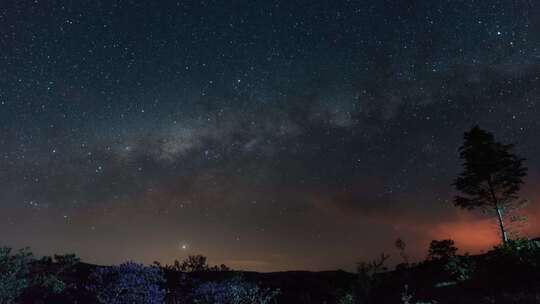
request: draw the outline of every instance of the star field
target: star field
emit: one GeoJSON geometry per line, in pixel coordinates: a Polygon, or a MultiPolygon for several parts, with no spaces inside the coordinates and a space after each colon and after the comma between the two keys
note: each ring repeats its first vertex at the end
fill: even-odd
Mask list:
{"type": "MultiPolygon", "coordinates": [[[[464,131],[475,123],[493,132],[499,139],[517,144],[518,152],[528,159],[529,175],[523,195],[533,201],[540,197],[537,187],[540,170],[540,6],[531,0],[406,1],[373,0],[341,1],[34,1],[8,1],[0,7],[0,225],[2,243],[15,247],[30,246],[38,253],[75,252],[90,262],[109,264],[129,259],[167,262],[194,253],[206,254],[213,264],[225,263],[235,268],[263,270],[347,268],[384,250],[391,251],[393,241],[399,236],[409,244],[411,256],[422,257],[431,238],[453,238],[467,250],[486,249],[496,237],[496,227],[482,216],[458,211],[448,203],[453,194],[450,184],[460,168],[457,152],[464,131]]],[[[540,233],[540,226],[532,219],[525,232],[540,233]]],[[[527,211],[534,220],[540,209],[532,205],[527,211]]]]}

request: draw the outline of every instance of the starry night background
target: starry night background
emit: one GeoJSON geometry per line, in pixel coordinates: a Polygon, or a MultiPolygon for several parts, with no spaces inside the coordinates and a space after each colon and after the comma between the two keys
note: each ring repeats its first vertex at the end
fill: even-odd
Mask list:
{"type": "Polygon", "coordinates": [[[12,247],[30,246],[39,254],[75,252],[88,262],[110,264],[128,260],[170,262],[194,253],[206,254],[213,264],[224,263],[234,268],[264,271],[292,269],[346,269],[383,251],[391,252],[395,238],[403,238],[412,257],[424,257],[430,239],[454,238],[460,248],[476,252],[489,249],[498,239],[496,224],[480,214],[461,211],[452,206],[452,181],[461,168],[457,152],[464,131],[476,123],[493,132],[502,141],[515,143],[520,154],[528,159],[529,174],[522,195],[533,202],[526,211],[530,221],[518,229],[534,237],[540,234],[538,198],[540,163],[540,5],[535,1],[515,0],[405,1],[377,0],[339,1],[34,1],[2,1],[0,16],[0,241],[12,247]]]}

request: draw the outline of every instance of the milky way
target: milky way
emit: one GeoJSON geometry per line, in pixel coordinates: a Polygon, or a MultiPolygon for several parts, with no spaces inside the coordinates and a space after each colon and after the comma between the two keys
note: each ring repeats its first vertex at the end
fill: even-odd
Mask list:
{"type": "MultiPolygon", "coordinates": [[[[540,172],[540,4],[526,0],[398,1],[35,1],[7,1],[0,6],[0,242],[13,247],[31,246],[36,253],[75,252],[88,262],[108,264],[126,260],[170,262],[198,252],[207,255],[212,263],[224,263],[236,268],[260,270],[352,268],[356,262],[385,251],[392,253],[393,241],[399,236],[407,242],[411,256],[423,257],[430,239],[453,237],[465,250],[487,250],[497,236],[496,227],[482,215],[457,210],[451,204],[453,191],[450,185],[460,168],[457,152],[464,131],[475,123],[493,132],[500,140],[515,143],[519,153],[528,159],[529,175],[522,195],[534,202],[540,195],[536,189],[540,172]]],[[[540,232],[535,220],[540,210],[532,204],[528,211],[533,220],[523,230],[529,233],[540,232]]]]}

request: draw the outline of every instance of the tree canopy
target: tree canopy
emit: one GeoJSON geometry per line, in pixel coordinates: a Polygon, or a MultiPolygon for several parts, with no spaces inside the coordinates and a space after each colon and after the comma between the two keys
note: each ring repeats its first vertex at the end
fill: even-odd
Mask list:
{"type": "Polygon", "coordinates": [[[514,146],[510,144],[504,144],[496,141],[493,135],[477,126],[464,133],[464,143],[459,149],[460,157],[463,161],[463,170],[456,179],[453,184],[460,194],[455,196],[454,204],[459,207],[470,210],[479,208],[485,210],[494,212],[498,217],[503,243],[508,240],[507,233],[503,219],[505,211],[511,207],[515,207],[524,201],[518,201],[518,193],[523,183],[523,179],[527,173],[527,168],[523,166],[524,159],[511,152],[514,146]]]}

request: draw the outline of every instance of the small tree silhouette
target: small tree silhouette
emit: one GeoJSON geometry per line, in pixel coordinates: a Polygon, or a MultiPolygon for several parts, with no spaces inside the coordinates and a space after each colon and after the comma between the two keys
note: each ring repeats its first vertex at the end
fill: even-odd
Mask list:
{"type": "Polygon", "coordinates": [[[209,266],[207,262],[207,257],[202,255],[189,255],[180,265],[180,270],[186,272],[207,271],[209,270],[209,266]]]}
{"type": "Polygon", "coordinates": [[[373,293],[374,289],[380,284],[379,274],[388,270],[385,264],[390,256],[382,252],[378,258],[369,262],[361,262],[357,264],[358,283],[354,291],[356,300],[362,303],[373,303],[373,293]]]}
{"type": "Polygon", "coordinates": [[[450,239],[444,240],[432,240],[429,247],[428,256],[428,260],[448,260],[456,255],[458,248],[454,246],[454,241],[450,239]]]}
{"type": "Polygon", "coordinates": [[[405,251],[406,249],[406,243],[400,238],[396,239],[394,246],[395,244],[396,249],[398,249],[400,257],[402,258],[403,262],[403,266],[407,266],[409,263],[409,258],[405,251]]]}
{"type": "Polygon", "coordinates": [[[498,143],[492,134],[476,126],[464,134],[464,142],[460,149],[460,157],[463,161],[463,171],[456,179],[453,184],[462,194],[455,197],[454,204],[459,207],[470,210],[479,208],[488,211],[492,211],[497,217],[503,243],[508,242],[508,235],[503,219],[506,211],[521,206],[525,201],[519,200],[517,195],[523,182],[523,178],[526,176],[527,168],[522,165],[524,160],[511,152],[513,145],[498,143]]]}
{"type": "Polygon", "coordinates": [[[229,271],[233,270],[224,264],[211,266],[207,263],[207,257],[203,255],[191,255],[181,261],[175,260],[173,264],[164,266],[160,263],[156,261],[153,264],[158,267],[169,270],[184,272],[191,272],[214,271],[229,271]]]}

